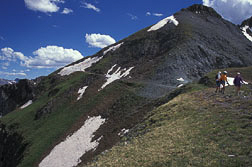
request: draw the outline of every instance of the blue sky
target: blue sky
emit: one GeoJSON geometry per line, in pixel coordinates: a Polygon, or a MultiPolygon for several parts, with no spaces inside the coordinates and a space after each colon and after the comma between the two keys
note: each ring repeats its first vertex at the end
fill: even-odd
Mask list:
{"type": "MultiPolygon", "coordinates": [[[[31,79],[43,75],[47,75],[60,67],[64,66],[85,56],[93,55],[103,47],[111,44],[124,38],[173,14],[181,9],[196,3],[203,3],[222,11],[222,9],[216,2],[217,0],[190,0],[181,0],[177,1],[167,0],[110,0],[106,1],[98,0],[1,0],[0,5],[0,78],[10,79],[21,78],[27,78],[31,79]]],[[[230,15],[231,12],[225,11],[229,20],[236,22],[230,15]]],[[[252,5],[252,0],[234,0],[237,1],[246,1],[252,5]]],[[[242,18],[246,17],[244,13],[242,18]]]]}

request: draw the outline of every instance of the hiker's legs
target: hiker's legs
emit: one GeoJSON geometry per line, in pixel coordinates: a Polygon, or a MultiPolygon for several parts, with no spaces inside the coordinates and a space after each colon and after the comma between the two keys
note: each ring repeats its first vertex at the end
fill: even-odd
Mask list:
{"type": "Polygon", "coordinates": [[[222,85],[223,86],[222,91],[223,95],[225,92],[225,82],[223,82],[222,85]]]}
{"type": "Polygon", "coordinates": [[[220,93],[220,81],[216,81],[216,92],[215,90],[216,94],[219,90],[220,93]]]}
{"type": "Polygon", "coordinates": [[[216,91],[215,92],[217,93],[219,89],[218,85],[216,88],[216,91]]]}
{"type": "Polygon", "coordinates": [[[240,86],[236,86],[236,95],[239,95],[240,90],[240,86]]]}

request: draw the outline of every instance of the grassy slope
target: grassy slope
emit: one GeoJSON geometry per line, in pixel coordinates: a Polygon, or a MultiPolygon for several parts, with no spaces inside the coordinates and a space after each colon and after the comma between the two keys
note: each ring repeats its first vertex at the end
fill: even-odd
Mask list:
{"type": "MultiPolygon", "coordinates": [[[[105,110],[109,110],[103,114],[112,115],[115,111],[107,108],[116,100],[115,104],[121,105],[119,107],[125,107],[116,112],[115,116],[119,117],[123,117],[127,116],[126,111],[129,111],[129,108],[133,108],[143,101],[143,99],[135,95],[134,90],[138,85],[134,85],[127,86],[127,83],[121,82],[117,82],[112,84],[98,94],[96,86],[90,86],[88,90],[85,93],[85,97],[78,101],[76,100],[78,95],[77,92],[79,88],[83,87],[83,82],[85,82],[90,75],[85,73],[76,73],[57,83],[52,84],[52,80],[48,77],[43,82],[41,86],[44,91],[40,97],[30,106],[22,110],[18,109],[12,112],[1,119],[0,122],[8,127],[15,127],[15,130],[24,137],[26,143],[29,143],[28,148],[25,152],[23,160],[19,166],[24,167],[36,166],[39,162],[48,152],[56,144],[66,137],[65,135],[70,133],[83,125],[84,121],[87,116],[101,114],[105,110]],[[52,113],[47,114],[38,120],[34,120],[36,112],[42,108],[53,99],[53,104],[52,113]],[[55,95],[49,96],[50,92],[56,89],[60,90],[55,95]],[[123,102],[119,101],[123,99],[123,102]]],[[[118,107],[114,105],[114,109],[118,109],[118,107]]]]}
{"type": "MultiPolygon", "coordinates": [[[[152,111],[151,115],[147,118],[145,122],[140,125],[146,128],[142,130],[146,132],[131,140],[123,142],[115,146],[109,151],[98,157],[97,161],[92,162],[87,166],[179,166],[252,166],[252,85],[247,85],[242,88],[243,96],[235,96],[234,87],[228,87],[225,95],[214,93],[214,88],[207,88],[203,90],[186,93],[180,95],[166,104],[159,107],[152,111]]],[[[242,73],[244,78],[248,81],[252,81],[251,67],[240,69],[227,69],[233,76],[238,70],[242,73]]],[[[214,80],[215,72],[208,74],[209,80],[214,80]]]]}
{"type": "MultiPolygon", "coordinates": [[[[43,118],[39,120],[34,120],[36,111],[42,108],[48,102],[53,98],[61,96],[64,91],[77,84],[85,75],[75,75],[71,80],[67,80],[63,82],[57,86],[60,90],[56,96],[50,98],[47,96],[49,92],[46,92],[40,97],[30,106],[22,110],[19,109],[7,115],[1,119],[2,123],[8,126],[17,125],[16,129],[19,133],[23,135],[26,141],[25,142],[29,143],[29,148],[25,154],[24,159],[20,165],[25,167],[34,165],[34,163],[40,159],[42,154],[63,134],[67,131],[72,124],[77,120],[78,116],[82,113],[81,111],[73,112],[69,106],[69,102],[62,103],[58,106],[57,110],[50,114],[50,117],[43,118]]],[[[44,84],[45,88],[49,85],[46,81],[44,84]]],[[[69,97],[69,101],[71,101],[73,97],[69,97]]]]}

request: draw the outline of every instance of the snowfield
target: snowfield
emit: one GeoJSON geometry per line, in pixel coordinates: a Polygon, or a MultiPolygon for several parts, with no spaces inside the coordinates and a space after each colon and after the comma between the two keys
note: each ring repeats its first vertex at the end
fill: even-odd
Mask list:
{"type": "Polygon", "coordinates": [[[26,108],[27,107],[33,103],[32,99],[31,101],[30,99],[29,101],[25,103],[25,104],[20,107],[22,109],[26,108]]]}
{"type": "Polygon", "coordinates": [[[162,20],[153,26],[148,30],[148,32],[153,31],[155,31],[163,27],[168,23],[172,23],[176,26],[180,25],[179,24],[179,23],[173,15],[171,16],[166,18],[162,20]]]}
{"type": "Polygon", "coordinates": [[[111,47],[105,51],[104,50],[103,55],[105,55],[109,52],[112,51],[113,52],[120,48],[121,46],[122,44],[123,46],[123,42],[119,44],[111,47]]]}
{"type": "Polygon", "coordinates": [[[96,117],[89,117],[85,122],[83,126],[76,132],[72,135],[67,137],[65,141],[62,142],[56,146],[54,148],[47,157],[45,157],[39,165],[39,167],[73,167],[78,165],[81,161],[81,157],[87,152],[91,150],[95,150],[98,146],[101,138],[95,141],[92,141],[93,136],[94,137],[93,133],[94,133],[98,130],[101,125],[105,123],[105,119],[102,119],[100,115],[96,117]]]}
{"type": "Polygon", "coordinates": [[[245,26],[242,28],[242,32],[246,38],[252,42],[252,36],[251,36],[247,33],[247,29],[249,29],[249,26],[245,26]]]}
{"type": "Polygon", "coordinates": [[[77,101],[80,100],[85,92],[85,91],[88,87],[89,86],[84,86],[84,87],[79,89],[78,94],[80,94],[78,98],[77,97],[77,101]]]}
{"type": "Polygon", "coordinates": [[[85,72],[86,69],[92,66],[92,64],[96,63],[102,59],[104,57],[95,57],[91,58],[91,57],[84,60],[84,61],[77,64],[71,65],[73,66],[64,67],[58,74],[62,76],[69,75],[75,72],[80,71],[85,72]]]}
{"type": "Polygon", "coordinates": [[[103,89],[107,86],[113,82],[122,78],[123,77],[127,77],[130,73],[130,71],[135,67],[130,67],[128,70],[125,68],[121,70],[121,67],[118,67],[116,71],[114,73],[110,74],[117,65],[116,63],[115,65],[110,68],[105,76],[106,76],[107,79],[106,83],[103,84],[101,88],[102,89],[97,90],[99,91],[103,89]]]}

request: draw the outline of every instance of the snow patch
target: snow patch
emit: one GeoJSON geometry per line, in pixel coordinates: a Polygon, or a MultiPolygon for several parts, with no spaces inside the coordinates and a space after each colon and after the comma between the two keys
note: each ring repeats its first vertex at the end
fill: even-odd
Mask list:
{"type": "Polygon", "coordinates": [[[103,55],[106,55],[108,52],[113,51],[113,52],[120,48],[121,46],[122,44],[123,46],[123,42],[119,44],[111,47],[105,51],[104,50],[103,55]]]}
{"type": "Polygon", "coordinates": [[[129,129],[127,129],[123,128],[119,134],[118,132],[118,136],[122,137],[129,132],[129,129]]]}
{"type": "Polygon", "coordinates": [[[179,23],[173,15],[171,16],[166,18],[162,20],[153,26],[148,30],[148,32],[153,31],[155,31],[163,27],[168,23],[172,23],[176,26],[180,25],[179,24],[179,23]]]}
{"type": "Polygon", "coordinates": [[[241,27],[242,31],[242,32],[246,38],[252,42],[252,36],[251,36],[247,33],[247,29],[249,29],[249,26],[244,26],[242,29],[241,27]]]}
{"type": "Polygon", "coordinates": [[[186,81],[182,78],[180,78],[178,79],[176,80],[182,82],[186,81]]]}
{"type": "Polygon", "coordinates": [[[83,126],[76,132],[73,135],[69,136],[62,142],[56,146],[54,148],[47,157],[44,158],[39,165],[39,167],[70,167],[77,166],[81,161],[81,157],[88,151],[96,149],[99,144],[100,137],[98,140],[92,141],[92,139],[94,136],[93,134],[99,129],[101,125],[105,123],[105,119],[102,119],[100,115],[96,117],[89,117],[85,122],[83,126]]]}
{"type": "Polygon", "coordinates": [[[29,100],[29,101],[25,103],[25,104],[20,107],[22,109],[26,108],[27,107],[32,104],[32,100],[29,100]]]}
{"type": "Polygon", "coordinates": [[[176,87],[179,88],[185,85],[183,84],[181,84],[176,87]]]}
{"type": "Polygon", "coordinates": [[[95,57],[91,58],[91,57],[84,60],[84,61],[77,64],[72,65],[67,67],[64,67],[58,74],[62,76],[69,75],[75,72],[80,71],[85,72],[86,69],[92,66],[92,64],[96,63],[102,59],[104,57],[95,57]]]}
{"type": "Polygon", "coordinates": [[[101,88],[102,89],[97,90],[100,91],[113,82],[122,78],[123,77],[127,77],[130,73],[130,71],[135,67],[130,67],[128,70],[125,68],[121,70],[121,67],[118,67],[116,71],[114,73],[110,74],[117,65],[116,63],[115,65],[110,68],[105,76],[106,76],[107,80],[106,83],[103,84],[101,88]]]}
{"type": "Polygon", "coordinates": [[[77,97],[77,101],[80,100],[85,92],[85,91],[88,87],[89,86],[84,86],[84,87],[79,89],[78,94],[80,94],[78,98],[77,97]]]}

